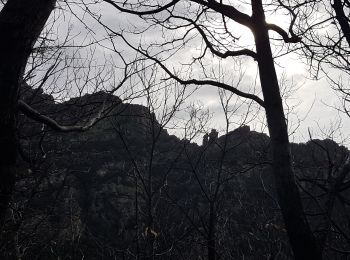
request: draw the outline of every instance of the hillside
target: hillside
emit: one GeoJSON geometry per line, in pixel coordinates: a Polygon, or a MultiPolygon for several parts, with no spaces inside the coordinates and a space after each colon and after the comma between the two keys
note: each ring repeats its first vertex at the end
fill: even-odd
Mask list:
{"type": "MultiPolygon", "coordinates": [[[[95,114],[100,104],[107,101],[114,104],[108,116],[88,131],[81,133],[57,133],[48,129],[40,133],[41,125],[28,121],[22,122],[22,143],[23,163],[18,178],[13,206],[13,215],[9,220],[9,234],[16,233],[15,241],[2,246],[2,250],[14,245],[22,259],[206,259],[210,247],[222,259],[290,259],[291,255],[274,192],[270,166],[269,139],[267,135],[251,131],[247,125],[238,128],[226,135],[218,137],[215,130],[203,137],[203,145],[197,145],[168,134],[145,107],[132,104],[124,104],[116,97],[101,92],[58,104],[54,103],[52,98],[44,96],[46,103],[38,102],[37,110],[52,115],[61,114],[55,118],[68,124],[87,121],[86,116],[95,114]]],[[[302,144],[292,144],[292,154],[295,170],[300,180],[300,189],[303,193],[305,208],[310,215],[309,219],[318,236],[322,238],[322,230],[327,224],[320,212],[319,205],[327,205],[328,197],[321,191],[337,176],[349,153],[347,149],[330,140],[317,140],[302,144]]],[[[333,218],[342,227],[344,232],[349,232],[343,212],[333,218]]],[[[344,243],[335,233],[333,242],[341,248],[344,243]]],[[[344,176],[342,183],[347,183],[350,177],[344,176]]],[[[346,198],[348,194],[346,189],[341,192],[346,198]]],[[[341,204],[334,204],[340,210],[341,204]]]]}

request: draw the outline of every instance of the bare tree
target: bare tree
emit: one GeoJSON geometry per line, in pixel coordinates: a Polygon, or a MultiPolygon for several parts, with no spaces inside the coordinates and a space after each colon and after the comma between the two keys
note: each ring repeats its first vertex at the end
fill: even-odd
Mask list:
{"type": "Polygon", "coordinates": [[[235,122],[239,110],[246,104],[249,112],[249,103],[234,101],[234,94],[230,92],[219,90],[220,101],[222,110],[225,117],[225,124],[223,132],[224,136],[218,139],[218,133],[214,128],[203,136],[203,142],[199,153],[190,147],[186,147],[185,152],[185,160],[189,166],[186,169],[188,181],[184,182],[191,184],[190,192],[192,195],[185,196],[185,198],[193,198],[194,202],[182,201],[177,201],[168,196],[179,208],[181,213],[187,218],[189,223],[204,241],[206,251],[207,259],[213,260],[222,258],[223,245],[218,245],[219,238],[223,236],[223,223],[227,222],[225,211],[227,212],[232,206],[231,201],[227,199],[230,195],[231,186],[233,186],[233,180],[239,176],[241,177],[246,173],[252,170],[260,164],[256,163],[251,165],[242,165],[228,162],[236,161],[229,156],[238,153],[245,154],[244,149],[240,149],[247,140],[249,133],[249,127],[245,126],[253,115],[249,113],[241,115],[241,122],[235,122]],[[237,124],[238,128],[232,132],[230,131],[233,123],[237,124]]]}
{"type": "Polygon", "coordinates": [[[17,99],[19,88],[28,58],[34,45],[42,30],[47,19],[54,8],[55,1],[40,1],[24,3],[20,1],[7,1],[0,13],[0,31],[4,38],[0,46],[1,50],[0,85],[2,89],[0,115],[1,121],[0,125],[1,139],[0,167],[1,177],[1,189],[0,208],[1,220],[6,210],[13,188],[16,169],[17,150],[16,129],[17,99]]]}
{"type": "Polygon", "coordinates": [[[301,57],[306,60],[310,68],[311,75],[317,79],[321,76],[326,76],[331,87],[337,91],[341,99],[341,104],[335,106],[335,108],[345,113],[349,116],[349,110],[348,106],[349,100],[349,89],[347,85],[349,77],[349,64],[350,36],[350,24],[348,14],[350,7],[348,1],[338,0],[332,1],[284,1],[280,4],[280,8],[285,10],[295,21],[295,29],[302,38],[302,47],[300,51],[301,57]]]}
{"type": "MultiPolygon", "coordinates": [[[[108,1],[104,1],[120,11],[141,17],[146,22],[146,31],[158,28],[163,33],[157,41],[135,47],[130,42],[129,46],[160,66],[169,76],[169,78],[185,85],[207,85],[228,90],[242,98],[250,99],[254,101],[265,109],[273,156],[273,169],[279,202],[292,248],[297,259],[322,259],[321,253],[305,216],[291,163],[288,133],[277,76],[275,69],[269,32],[273,32],[277,36],[279,41],[283,41],[288,44],[300,42],[301,38],[293,33],[294,17],[290,20],[288,31],[275,24],[266,23],[266,12],[270,13],[270,5],[259,0],[244,4],[235,4],[212,1],[177,1],[148,3],[143,1],[131,2],[108,1]],[[238,56],[243,56],[252,59],[257,62],[263,99],[254,93],[246,92],[231,85],[229,80],[217,75],[213,60],[230,60],[238,56]],[[180,51],[196,43],[200,50],[189,57],[187,62],[183,61],[183,67],[178,69],[169,67],[172,62],[171,58],[177,54],[182,58],[187,56],[180,55],[180,51]],[[244,33],[250,33],[254,37],[254,41],[242,47],[238,41],[241,35],[232,29],[231,25],[246,29],[244,33]],[[199,75],[193,71],[201,71],[199,75]],[[209,57],[213,59],[211,63],[209,57]]],[[[128,36],[119,33],[106,23],[104,23],[106,29],[117,39],[121,37],[128,43],[128,36]]],[[[100,23],[104,21],[95,16],[100,23]]],[[[141,30],[136,33],[141,33],[145,30],[141,30]]]]}
{"type": "Polygon", "coordinates": [[[154,66],[144,70],[138,74],[144,88],[145,95],[146,113],[139,118],[134,119],[138,123],[138,127],[143,129],[143,134],[142,141],[133,140],[133,137],[129,135],[128,131],[120,127],[120,123],[116,119],[115,128],[119,137],[122,141],[125,149],[132,164],[135,193],[134,198],[135,208],[136,234],[135,241],[136,245],[134,250],[129,249],[134,254],[136,259],[156,259],[163,255],[169,257],[174,255],[174,247],[178,244],[176,234],[181,231],[182,226],[175,225],[174,219],[167,215],[174,213],[169,204],[164,193],[177,177],[177,165],[182,158],[186,145],[200,132],[201,127],[198,129],[194,128],[197,118],[183,119],[178,119],[177,114],[186,112],[184,107],[186,99],[194,92],[189,90],[177,83],[174,87],[167,82],[159,84],[157,80],[160,75],[154,66]],[[181,142],[175,137],[177,141],[171,142],[171,138],[167,136],[167,129],[174,131],[183,124],[187,125],[189,121],[193,122],[187,126],[186,131],[191,132],[191,136],[186,138],[181,142]],[[139,154],[142,149],[143,155],[139,154]]]}
{"type": "Polygon", "coordinates": [[[73,100],[60,111],[50,111],[50,106],[56,102],[61,102],[73,97],[78,97],[88,93],[106,91],[112,94],[118,93],[126,98],[132,99],[141,94],[131,87],[134,83],[129,80],[137,68],[134,60],[129,61],[123,58],[119,53],[113,57],[104,57],[103,62],[98,61],[95,53],[97,48],[103,48],[98,40],[93,39],[88,42],[80,42],[75,39],[75,35],[71,35],[70,29],[63,35],[58,36],[56,29],[62,18],[62,12],[66,12],[63,2],[60,6],[60,10],[54,13],[56,1],[40,1],[28,3],[12,0],[1,3],[0,22],[0,31],[4,35],[1,45],[0,85],[4,91],[1,98],[0,117],[1,148],[0,171],[1,175],[0,196],[0,218],[3,223],[14,185],[17,171],[18,151],[21,151],[19,130],[21,123],[23,126],[23,115],[41,124],[46,125],[41,132],[45,132],[49,129],[61,132],[79,132],[87,130],[111,112],[116,104],[106,100],[90,100],[94,105],[92,110],[77,110],[77,107],[85,107],[90,104],[80,104],[78,99],[73,100]],[[130,87],[126,90],[121,91],[122,87],[127,81],[130,87]],[[49,99],[44,100],[43,91],[51,95],[45,96],[49,99]],[[46,23],[53,12],[53,17],[46,23]]]}

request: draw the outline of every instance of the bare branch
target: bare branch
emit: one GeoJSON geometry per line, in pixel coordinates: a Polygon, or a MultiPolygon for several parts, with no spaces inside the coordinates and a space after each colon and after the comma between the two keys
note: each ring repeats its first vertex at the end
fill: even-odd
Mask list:
{"type": "Polygon", "coordinates": [[[127,41],[123,35],[119,33],[115,33],[115,35],[121,37],[128,46],[136,51],[140,53],[160,66],[169,76],[171,78],[184,85],[192,85],[190,84],[199,85],[210,85],[215,86],[222,89],[230,91],[235,94],[241,97],[253,100],[263,107],[265,107],[264,102],[262,99],[257,96],[253,94],[243,92],[234,87],[224,83],[219,82],[212,80],[199,80],[195,79],[185,80],[180,78],[169,70],[160,60],[150,55],[145,51],[141,50],[140,48],[136,48],[127,41]]]}
{"type": "Polygon", "coordinates": [[[213,45],[209,40],[203,29],[197,24],[192,20],[184,17],[176,16],[171,16],[174,18],[182,19],[189,22],[190,23],[194,26],[201,35],[206,45],[210,50],[213,54],[221,58],[233,57],[238,56],[249,56],[256,60],[257,56],[255,52],[251,50],[247,49],[243,49],[235,51],[227,51],[223,53],[215,49],[213,45]]]}
{"type": "Polygon", "coordinates": [[[286,43],[296,43],[301,42],[301,37],[295,36],[297,35],[288,36],[288,33],[280,27],[275,24],[269,24],[268,22],[267,27],[268,29],[274,31],[280,35],[286,43]]]}
{"type": "Polygon", "coordinates": [[[167,4],[163,6],[158,6],[160,7],[151,10],[145,11],[135,11],[134,9],[130,9],[124,8],[115,3],[114,1],[110,0],[102,0],[107,3],[108,3],[117,9],[122,12],[133,14],[141,16],[145,15],[149,15],[159,13],[163,11],[172,6],[173,6],[179,2],[179,0],[174,0],[167,4]]]}
{"type": "Polygon", "coordinates": [[[216,11],[225,16],[242,25],[246,26],[252,30],[253,29],[253,25],[252,18],[248,15],[239,11],[234,7],[233,6],[220,3],[214,0],[205,1],[201,0],[191,0],[191,1],[207,7],[215,11],[216,11]]]}
{"type": "Polygon", "coordinates": [[[44,124],[56,131],[63,132],[81,132],[85,131],[89,129],[93,126],[102,118],[103,110],[102,108],[97,115],[88,123],[85,125],[81,125],[65,126],[61,125],[53,119],[47,116],[43,115],[23,101],[19,99],[17,106],[20,111],[27,116],[36,121],[44,124]]]}

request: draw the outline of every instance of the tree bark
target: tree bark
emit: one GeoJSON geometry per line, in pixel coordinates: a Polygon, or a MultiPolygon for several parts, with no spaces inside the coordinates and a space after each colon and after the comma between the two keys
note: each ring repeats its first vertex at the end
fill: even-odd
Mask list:
{"type": "Polygon", "coordinates": [[[0,101],[0,219],[1,229],[12,193],[14,185],[16,172],[17,148],[16,133],[17,101],[19,88],[28,58],[32,50],[34,44],[38,38],[49,16],[53,10],[55,5],[56,0],[33,0],[29,1],[19,0],[8,0],[0,13],[0,35],[1,39],[0,44],[0,101]]]}
{"type": "Polygon", "coordinates": [[[343,8],[344,8],[343,4],[341,0],[334,0],[334,4],[333,2],[332,7],[333,8],[336,14],[335,18],[336,18],[340,26],[346,40],[348,44],[349,47],[350,45],[350,26],[348,21],[348,17],[345,13],[343,8]]]}
{"type": "Polygon", "coordinates": [[[254,23],[254,32],[260,80],[264,98],[267,121],[270,136],[273,160],[273,169],[278,201],[280,205],[290,243],[294,253],[295,258],[301,260],[322,259],[321,251],[318,246],[305,216],[298,188],[297,187],[293,170],[291,166],[290,147],[288,133],[279,86],[274,64],[264,12],[261,0],[252,0],[253,13],[252,16],[254,23]]]}

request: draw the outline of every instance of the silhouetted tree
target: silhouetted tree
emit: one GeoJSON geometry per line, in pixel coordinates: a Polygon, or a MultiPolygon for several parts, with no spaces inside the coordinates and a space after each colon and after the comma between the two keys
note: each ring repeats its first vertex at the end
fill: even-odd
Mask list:
{"type": "Polygon", "coordinates": [[[48,18],[55,6],[55,1],[40,0],[36,1],[27,2],[11,0],[6,2],[0,13],[0,34],[3,36],[0,44],[0,57],[1,61],[0,66],[0,85],[1,89],[0,108],[0,170],[1,177],[0,196],[0,212],[2,220],[8,205],[14,184],[16,169],[17,151],[16,128],[17,104],[19,89],[27,62],[29,56],[35,43],[39,36],[48,18]]]}
{"type": "MultiPolygon", "coordinates": [[[[17,168],[18,154],[21,149],[19,144],[20,140],[19,127],[25,120],[19,120],[19,114],[24,115],[30,119],[45,125],[50,129],[61,132],[79,132],[87,130],[109,113],[116,104],[111,102],[105,107],[106,100],[90,100],[89,102],[94,104],[92,110],[76,109],[85,107],[89,104],[81,104],[78,99],[72,100],[62,111],[50,111],[49,107],[55,102],[53,96],[46,96],[50,99],[46,100],[41,94],[45,89],[45,84],[50,84],[51,91],[57,97],[61,96],[61,101],[73,96],[80,96],[86,93],[93,93],[104,89],[111,94],[116,92],[130,77],[135,69],[134,61],[128,62],[119,55],[122,63],[117,65],[110,61],[110,66],[106,60],[103,65],[94,63],[94,49],[89,50],[87,59],[80,56],[78,51],[73,52],[70,56],[61,54],[69,47],[77,49],[87,47],[78,45],[72,41],[68,31],[63,39],[54,39],[53,26],[58,23],[59,18],[55,17],[47,30],[42,32],[51,14],[55,9],[56,1],[41,0],[29,2],[10,0],[1,3],[0,20],[0,32],[3,36],[0,45],[0,56],[1,60],[0,69],[0,86],[2,90],[0,101],[0,181],[0,220],[3,224],[14,185],[17,168]],[[121,77],[116,76],[116,71],[123,67],[121,77]],[[107,89],[105,84],[113,85],[107,89]],[[28,86],[31,82],[34,86],[28,86]],[[84,121],[79,120],[84,117],[84,121]],[[40,96],[39,100],[36,96],[40,96]]],[[[86,45],[91,46],[97,42],[93,41],[86,45]]],[[[48,131],[44,126],[42,133],[48,131]]],[[[130,81],[129,88],[132,89],[132,84],[130,81]]],[[[135,92],[129,95],[135,96],[135,92]]]]}
{"type": "MultiPolygon", "coordinates": [[[[289,33],[276,24],[267,23],[264,7],[270,8],[269,4],[265,4],[260,0],[255,0],[245,4],[239,5],[212,0],[175,1],[150,3],[146,1],[126,2],[120,3],[116,1],[108,0],[106,2],[120,11],[136,15],[143,18],[146,23],[153,25],[148,27],[151,31],[154,26],[158,26],[164,34],[163,39],[136,47],[131,44],[129,46],[140,53],[159,66],[168,74],[170,79],[185,85],[208,85],[230,91],[242,98],[253,100],[265,109],[268,129],[270,133],[273,162],[273,169],[278,199],[288,234],[296,259],[322,259],[321,253],[305,216],[291,163],[289,138],[278,79],[275,69],[269,33],[276,33],[286,44],[299,43],[301,39],[293,33],[294,18],[290,22],[289,33]],[[250,58],[257,62],[263,99],[253,93],[245,92],[233,86],[221,75],[206,63],[209,55],[220,62],[239,56],[250,58]],[[190,56],[188,63],[183,66],[182,74],[169,68],[170,58],[192,43],[192,38],[197,40],[203,44],[197,55],[190,56]],[[240,44],[235,44],[239,39],[239,35],[231,30],[232,25],[242,28],[246,28],[254,38],[255,50],[246,45],[242,48],[240,44]],[[193,76],[195,68],[199,70],[203,79],[198,79],[193,76]],[[250,9],[249,14],[242,12],[243,8],[250,9]]],[[[117,39],[123,38],[125,42],[128,42],[127,36],[114,31],[112,27],[105,23],[105,27],[117,39]]],[[[103,23],[96,14],[97,21],[103,23]]]]}
{"type": "Polygon", "coordinates": [[[310,72],[316,79],[321,76],[326,76],[330,84],[340,95],[343,104],[335,107],[349,116],[349,89],[347,84],[350,73],[349,67],[350,61],[349,50],[350,52],[350,25],[349,16],[350,6],[349,1],[345,0],[321,1],[307,1],[300,0],[296,1],[283,1],[284,5],[280,6],[295,20],[295,28],[302,37],[302,47],[301,57],[306,58],[310,68],[310,72]]]}

